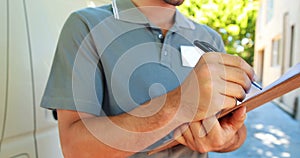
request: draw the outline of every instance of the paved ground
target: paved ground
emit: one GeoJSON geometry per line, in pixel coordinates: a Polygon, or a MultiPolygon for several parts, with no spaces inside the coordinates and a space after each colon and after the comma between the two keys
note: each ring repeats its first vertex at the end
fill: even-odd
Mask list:
{"type": "Polygon", "coordinates": [[[246,123],[248,130],[248,137],[245,143],[241,148],[234,152],[221,154],[217,153],[210,153],[210,158],[268,158],[300,158],[300,123],[295,121],[288,115],[275,105],[272,103],[268,103],[248,113],[246,123]]]}

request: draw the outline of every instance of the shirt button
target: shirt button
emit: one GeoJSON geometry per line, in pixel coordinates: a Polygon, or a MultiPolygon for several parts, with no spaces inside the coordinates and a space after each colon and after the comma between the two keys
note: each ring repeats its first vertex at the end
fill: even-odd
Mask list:
{"type": "Polygon", "coordinates": [[[164,56],[167,56],[168,54],[168,52],[166,51],[164,51],[164,56]]]}
{"type": "Polygon", "coordinates": [[[159,34],[158,37],[159,39],[163,39],[163,35],[161,34],[159,34]]]}

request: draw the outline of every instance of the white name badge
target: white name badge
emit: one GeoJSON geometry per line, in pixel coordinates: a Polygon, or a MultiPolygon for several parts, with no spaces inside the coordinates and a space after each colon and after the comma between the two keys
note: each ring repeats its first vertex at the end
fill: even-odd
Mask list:
{"type": "Polygon", "coordinates": [[[181,53],[182,65],[188,67],[195,67],[201,57],[205,52],[198,48],[194,46],[181,46],[181,53]]]}

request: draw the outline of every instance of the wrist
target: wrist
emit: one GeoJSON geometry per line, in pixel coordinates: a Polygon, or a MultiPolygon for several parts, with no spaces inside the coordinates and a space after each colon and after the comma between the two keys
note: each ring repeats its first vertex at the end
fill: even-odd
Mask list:
{"type": "Polygon", "coordinates": [[[138,124],[140,122],[146,122],[147,126],[145,126],[145,123],[138,125],[135,126],[135,129],[130,129],[136,132],[147,132],[167,127],[168,128],[172,128],[174,129],[180,125],[177,120],[176,117],[176,113],[178,109],[180,100],[180,96],[181,95],[177,94],[181,92],[176,89],[174,90],[169,92],[161,96],[154,98],[135,109],[125,114],[124,113],[126,119],[123,119],[123,121],[128,122],[134,122],[138,124]]]}
{"type": "Polygon", "coordinates": [[[159,112],[159,115],[161,115],[162,119],[163,119],[167,122],[164,123],[171,123],[171,122],[176,124],[179,126],[183,123],[184,123],[179,114],[179,112],[181,104],[181,88],[180,86],[175,89],[167,93],[166,96],[165,104],[164,105],[159,112]]]}

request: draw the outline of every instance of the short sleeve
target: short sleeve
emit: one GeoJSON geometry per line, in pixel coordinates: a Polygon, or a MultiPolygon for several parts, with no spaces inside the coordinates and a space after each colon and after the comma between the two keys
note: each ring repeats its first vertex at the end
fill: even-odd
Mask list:
{"type": "Polygon", "coordinates": [[[65,23],[59,38],[50,74],[41,104],[41,107],[52,109],[57,109],[74,110],[88,113],[96,115],[99,115],[101,111],[101,104],[103,100],[103,76],[99,62],[100,60],[90,34],[90,28],[86,19],[76,12],[71,14],[65,23]]]}
{"type": "Polygon", "coordinates": [[[226,53],[225,47],[224,44],[222,37],[218,34],[217,38],[218,37],[217,43],[218,49],[219,51],[220,49],[220,52],[226,53]]]}

